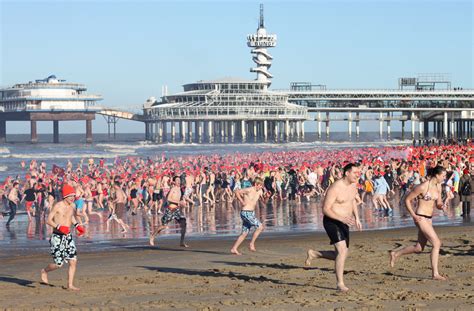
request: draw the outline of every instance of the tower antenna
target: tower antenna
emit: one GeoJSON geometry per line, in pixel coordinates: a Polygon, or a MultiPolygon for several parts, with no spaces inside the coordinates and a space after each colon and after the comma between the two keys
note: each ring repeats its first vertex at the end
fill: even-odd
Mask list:
{"type": "Polygon", "coordinates": [[[263,4],[260,4],[260,15],[259,28],[264,28],[264,8],[263,4]]]}

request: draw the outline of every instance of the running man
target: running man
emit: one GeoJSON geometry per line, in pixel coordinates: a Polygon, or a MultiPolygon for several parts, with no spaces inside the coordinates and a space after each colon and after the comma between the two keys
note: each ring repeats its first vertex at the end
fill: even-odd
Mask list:
{"type": "Polygon", "coordinates": [[[400,256],[415,253],[421,253],[429,240],[432,245],[431,257],[432,275],[433,280],[446,280],[446,278],[439,274],[438,267],[438,263],[440,248],[442,244],[433,227],[432,222],[432,216],[435,205],[440,210],[446,210],[446,204],[443,204],[441,197],[441,185],[444,181],[446,177],[446,169],[441,166],[437,166],[429,170],[428,175],[428,180],[415,187],[413,191],[408,194],[405,200],[405,204],[418,229],[418,242],[414,245],[405,247],[398,250],[392,250],[389,254],[390,266],[394,267],[396,261],[400,256]],[[418,199],[418,209],[414,211],[411,200],[418,199]]]}
{"type": "Polygon", "coordinates": [[[9,193],[8,196],[8,205],[10,209],[10,212],[8,220],[6,224],[7,227],[9,227],[11,222],[14,218],[16,214],[18,205],[20,201],[19,187],[19,183],[16,181],[14,182],[13,183],[12,188],[9,193]]]}
{"type": "Polygon", "coordinates": [[[69,262],[68,281],[67,289],[75,291],[80,290],[73,285],[77,262],[77,254],[75,244],[69,229],[73,224],[77,231],[79,236],[83,235],[85,231],[84,227],[77,222],[74,202],[75,196],[75,192],[73,187],[65,183],[62,190],[63,200],[54,205],[48,217],[47,224],[53,228],[53,232],[50,239],[51,253],[53,257],[54,263],[48,264],[45,268],[41,270],[41,278],[42,284],[49,285],[48,278],[48,273],[61,267],[64,262],[69,262]]]}
{"type": "Polygon", "coordinates": [[[355,163],[349,163],[343,169],[343,177],[329,186],[323,204],[323,225],[330,239],[330,243],[334,245],[336,251],[318,251],[310,249],[307,252],[307,258],[305,264],[306,267],[310,266],[313,259],[318,258],[323,258],[335,261],[335,270],[337,282],[337,289],[342,292],[346,292],[350,289],[345,286],[343,279],[345,261],[348,255],[349,241],[349,226],[355,225],[357,229],[361,230],[362,226],[359,219],[356,197],[358,193],[357,184],[360,177],[360,169],[355,163]]]}
{"type": "Polygon", "coordinates": [[[149,240],[149,244],[154,247],[154,240],[157,235],[162,231],[167,228],[169,223],[173,220],[179,223],[181,229],[181,233],[180,246],[185,247],[189,247],[184,241],[186,230],[186,226],[187,224],[186,219],[181,210],[180,206],[185,204],[181,198],[181,182],[179,176],[175,176],[173,179],[173,183],[172,187],[167,195],[166,200],[167,205],[166,209],[162,218],[162,225],[157,228],[150,236],[149,240]]]}
{"type": "Polygon", "coordinates": [[[260,234],[264,229],[264,225],[256,218],[255,213],[255,209],[257,205],[258,200],[263,196],[263,181],[260,177],[256,177],[254,181],[254,186],[235,191],[235,196],[242,205],[242,210],[240,214],[243,223],[242,226],[242,234],[238,237],[231,250],[231,253],[237,255],[243,255],[237,250],[241,244],[246,238],[249,232],[252,227],[256,227],[255,231],[252,237],[249,247],[250,251],[256,251],[255,244],[256,240],[260,234]]]}

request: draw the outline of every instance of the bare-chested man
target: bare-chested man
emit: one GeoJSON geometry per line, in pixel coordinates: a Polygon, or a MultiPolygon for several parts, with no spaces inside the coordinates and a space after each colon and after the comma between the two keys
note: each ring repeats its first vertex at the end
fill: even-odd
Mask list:
{"type": "Polygon", "coordinates": [[[242,234],[238,237],[231,250],[231,253],[238,255],[242,255],[238,250],[239,247],[243,241],[244,241],[252,227],[256,227],[255,231],[252,237],[249,247],[250,251],[256,251],[255,244],[256,240],[260,234],[264,229],[264,225],[256,218],[255,213],[255,209],[257,205],[258,200],[262,197],[263,193],[263,180],[257,176],[254,181],[254,186],[235,191],[235,196],[242,205],[242,210],[240,214],[243,223],[242,226],[242,234]]]}
{"type": "Polygon", "coordinates": [[[112,191],[113,198],[109,201],[111,205],[112,211],[107,221],[107,232],[109,229],[110,221],[115,220],[122,228],[121,234],[128,232],[129,226],[124,222],[125,212],[125,208],[127,200],[127,196],[121,186],[121,181],[115,181],[114,186],[113,193],[112,191]]]}
{"type": "Polygon", "coordinates": [[[184,195],[183,197],[186,203],[189,203],[189,205],[191,208],[194,204],[193,198],[195,181],[194,176],[191,174],[193,173],[187,173],[185,179],[185,184],[186,182],[184,195]]]}
{"type": "Polygon", "coordinates": [[[9,218],[6,224],[8,228],[11,222],[14,218],[16,214],[18,205],[20,201],[19,186],[19,182],[15,181],[12,186],[12,188],[9,193],[8,196],[8,203],[10,210],[9,218]]]}
{"type": "Polygon", "coordinates": [[[307,252],[307,258],[304,266],[310,266],[313,259],[318,258],[323,258],[335,261],[335,268],[337,283],[337,289],[343,292],[350,290],[345,285],[343,279],[344,265],[348,254],[349,240],[349,226],[354,224],[359,231],[362,227],[360,222],[357,208],[356,197],[358,193],[357,187],[357,183],[360,176],[360,169],[354,163],[349,163],[343,169],[343,177],[335,182],[329,187],[324,200],[323,207],[323,224],[332,244],[335,246],[335,251],[318,251],[310,249],[307,252]]]}
{"type": "Polygon", "coordinates": [[[186,226],[187,224],[186,219],[181,210],[180,206],[185,205],[181,198],[181,190],[180,188],[181,184],[179,175],[173,178],[173,184],[171,189],[166,197],[167,205],[163,216],[161,220],[163,224],[157,228],[150,236],[149,241],[150,245],[154,246],[154,240],[157,235],[162,231],[167,228],[168,224],[173,220],[179,223],[181,229],[181,233],[180,246],[185,247],[189,247],[184,241],[186,230],[186,226]]]}
{"type": "Polygon", "coordinates": [[[41,271],[41,280],[43,284],[49,285],[48,278],[48,273],[61,267],[64,262],[69,262],[68,281],[67,289],[76,291],[80,289],[73,285],[77,262],[77,254],[75,244],[69,229],[73,224],[77,231],[79,236],[83,235],[85,231],[84,227],[78,224],[74,205],[75,191],[73,187],[65,183],[62,190],[63,200],[55,204],[52,208],[47,220],[47,224],[53,228],[53,232],[50,239],[51,253],[53,257],[54,263],[51,263],[43,269],[41,271]]]}

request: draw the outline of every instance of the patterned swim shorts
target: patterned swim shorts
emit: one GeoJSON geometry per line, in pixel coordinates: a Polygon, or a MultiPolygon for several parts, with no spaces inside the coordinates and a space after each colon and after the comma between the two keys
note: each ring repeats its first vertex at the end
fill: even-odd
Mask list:
{"type": "Polygon", "coordinates": [[[50,252],[53,258],[55,264],[61,267],[64,262],[68,262],[69,260],[76,259],[77,254],[76,247],[71,234],[64,235],[53,233],[50,239],[50,252]]]}
{"type": "Polygon", "coordinates": [[[254,211],[247,211],[243,210],[245,211],[241,211],[240,215],[243,222],[242,225],[242,233],[248,233],[252,227],[254,227],[258,228],[262,225],[260,221],[256,218],[255,213],[254,211]]]}
{"type": "Polygon", "coordinates": [[[171,208],[166,208],[161,220],[162,221],[162,225],[166,225],[173,220],[177,221],[178,222],[182,219],[186,219],[179,208],[169,209],[171,208]]]}

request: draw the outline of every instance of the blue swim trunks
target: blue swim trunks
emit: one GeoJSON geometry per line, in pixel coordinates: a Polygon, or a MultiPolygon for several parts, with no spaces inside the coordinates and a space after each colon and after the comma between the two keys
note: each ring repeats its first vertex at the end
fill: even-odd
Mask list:
{"type": "Polygon", "coordinates": [[[77,210],[82,210],[82,209],[84,205],[84,199],[82,198],[80,198],[74,202],[77,210]]]}
{"type": "Polygon", "coordinates": [[[252,227],[254,227],[258,228],[262,225],[260,221],[256,218],[255,213],[254,211],[247,211],[243,210],[240,214],[243,223],[242,224],[242,233],[248,233],[252,227]]]}

